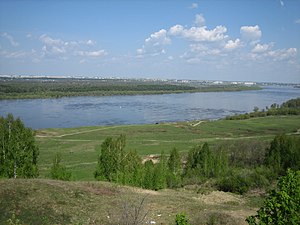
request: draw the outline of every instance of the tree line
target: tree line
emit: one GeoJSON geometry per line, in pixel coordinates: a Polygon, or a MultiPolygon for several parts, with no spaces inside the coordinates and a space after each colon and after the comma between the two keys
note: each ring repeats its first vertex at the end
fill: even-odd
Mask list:
{"type": "Polygon", "coordinates": [[[300,115],[300,98],[295,98],[297,99],[292,99],[287,101],[280,105],[275,103],[274,103],[269,107],[260,110],[258,107],[254,107],[253,112],[242,114],[235,115],[226,117],[227,120],[240,120],[252,118],[257,117],[276,116],[279,115],[300,115]]]}
{"type": "Polygon", "coordinates": [[[0,87],[0,99],[36,98],[53,98],[79,96],[96,96],[119,95],[156,94],[178,93],[191,92],[223,91],[230,91],[253,90],[259,89],[259,87],[250,87],[239,85],[205,85],[195,86],[195,85],[179,83],[163,81],[146,81],[115,79],[86,79],[64,78],[58,78],[54,79],[46,78],[15,79],[1,78],[0,87]]]}
{"type": "Polygon", "coordinates": [[[167,188],[176,188],[181,187],[187,184],[196,184],[203,183],[209,179],[215,180],[215,184],[218,189],[224,191],[228,191],[243,194],[252,188],[263,187],[267,186],[279,176],[284,174],[288,168],[295,170],[300,170],[300,153],[299,149],[300,143],[300,138],[286,135],[279,135],[274,138],[265,152],[264,159],[246,169],[243,165],[239,166],[230,160],[228,153],[223,148],[213,151],[211,150],[208,144],[198,145],[191,149],[186,156],[182,156],[175,147],[168,157],[162,152],[157,163],[155,163],[150,159],[143,163],[141,158],[138,153],[134,150],[125,151],[126,139],[123,134],[117,138],[106,138],[102,145],[97,147],[99,154],[97,168],[94,175],[97,180],[107,181],[150,189],[157,190],[167,188]]]}

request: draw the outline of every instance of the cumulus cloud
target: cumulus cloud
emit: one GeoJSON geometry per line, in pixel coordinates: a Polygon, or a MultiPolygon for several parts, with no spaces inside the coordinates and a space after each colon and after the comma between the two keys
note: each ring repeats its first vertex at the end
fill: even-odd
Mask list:
{"type": "Polygon", "coordinates": [[[42,35],[41,35],[39,39],[40,39],[41,42],[49,46],[62,45],[65,43],[60,39],[54,39],[45,34],[44,34],[42,35]]]}
{"type": "Polygon", "coordinates": [[[164,46],[167,45],[171,44],[171,39],[168,37],[167,32],[165,29],[162,29],[150,35],[150,37],[145,39],[144,45],[140,48],[136,50],[137,54],[140,55],[149,54],[153,56],[161,54],[165,54],[164,46]]]}
{"type": "Polygon", "coordinates": [[[145,44],[156,46],[159,45],[164,45],[169,44],[171,43],[171,39],[167,37],[167,31],[165,29],[161,29],[161,30],[150,35],[150,37],[145,40],[145,44]]]}
{"type": "Polygon", "coordinates": [[[273,43],[269,44],[256,44],[254,48],[252,50],[253,53],[261,53],[265,52],[269,50],[273,47],[273,43]]]}
{"type": "Polygon", "coordinates": [[[296,57],[297,53],[297,49],[295,48],[291,48],[287,49],[280,49],[272,51],[270,51],[266,54],[271,57],[272,57],[274,61],[279,61],[286,60],[296,57]]]}
{"type": "Polygon", "coordinates": [[[241,43],[240,39],[236,39],[235,41],[231,40],[230,40],[225,44],[224,49],[231,51],[241,47],[243,46],[242,41],[241,43]]]}
{"type": "Polygon", "coordinates": [[[195,20],[194,23],[198,26],[200,27],[205,25],[205,19],[203,15],[202,14],[198,14],[195,16],[195,20]]]}
{"type": "Polygon", "coordinates": [[[261,39],[262,33],[259,26],[257,25],[254,26],[242,26],[240,29],[240,33],[243,39],[247,41],[259,41],[260,37],[261,39]]]}
{"type": "Polygon", "coordinates": [[[108,54],[105,50],[101,49],[102,50],[93,50],[90,48],[96,44],[96,42],[92,40],[82,41],[81,40],[77,41],[65,41],[61,39],[55,38],[53,38],[45,34],[44,34],[39,37],[39,39],[43,44],[43,46],[41,52],[41,57],[50,56],[52,57],[58,55],[61,59],[66,59],[72,56],[89,57],[93,58],[100,57],[104,56],[108,54]]]}
{"type": "Polygon", "coordinates": [[[3,33],[2,35],[1,33],[1,37],[2,37],[8,40],[10,44],[14,47],[20,46],[19,45],[19,43],[15,41],[13,37],[7,33],[3,33]]]}
{"type": "Polygon", "coordinates": [[[176,26],[171,27],[169,31],[170,35],[174,36],[178,36],[192,41],[199,42],[213,42],[222,40],[228,37],[225,33],[227,32],[227,28],[224,26],[218,26],[216,27],[212,30],[208,30],[206,26],[198,27],[192,27],[189,29],[184,28],[182,25],[174,25],[176,26]]]}

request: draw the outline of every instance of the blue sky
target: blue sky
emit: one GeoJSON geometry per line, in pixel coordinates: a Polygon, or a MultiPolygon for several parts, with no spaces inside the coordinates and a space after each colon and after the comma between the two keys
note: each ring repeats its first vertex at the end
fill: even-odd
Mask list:
{"type": "Polygon", "coordinates": [[[30,1],[0,0],[0,74],[39,75],[80,75],[89,76],[141,78],[161,78],[215,80],[253,81],[300,82],[300,0],[206,0],[200,1],[168,0],[162,1],[114,0],[98,1],[94,0],[30,1]]]}

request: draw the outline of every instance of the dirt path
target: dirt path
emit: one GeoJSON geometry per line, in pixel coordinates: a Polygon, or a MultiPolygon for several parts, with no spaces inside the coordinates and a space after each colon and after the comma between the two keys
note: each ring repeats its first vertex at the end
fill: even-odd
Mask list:
{"type": "MultiPolygon", "coordinates": [[[[122,127],[124,127],[124,125],[120,125],[122,126],[115,126],[103,127],[95,129],[90,130],[80,131],[72,133],[65,134],[59,135],[48,136],[42,135],[36,135],[36,137],[43,138],[60,138],[68,136],[71,136],[79,134],[90,133],[103,130],[112,129],[122,127]]],[[[126,125],[126,127],[131,126],[135,126],[133,125],[126,125]]]]}
{"type": "Polygon", "coordinates": [[[195,124],[192,124],[190,125],[194,127],[199,125],[205,121],[199,121],[199,122],[195,124]]]}

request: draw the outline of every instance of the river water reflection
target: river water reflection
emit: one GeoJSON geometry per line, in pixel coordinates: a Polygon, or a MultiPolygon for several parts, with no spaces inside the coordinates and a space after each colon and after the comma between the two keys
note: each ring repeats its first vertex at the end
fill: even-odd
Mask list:
{"type": "Polygon", "coordinates": [[[300,97],[300,88],[286,87],[266,87],[262,90],[254,91],[230,92],[185,93],[179,94],[153,95],[131,96],[80,97],[76,97],[52,99],[0,100],[0,115],[5,116],[9,113],[13,113],[16,117],[20,117],[24,121],[25,125],[35,129],[43,128],[74,127],[80,126],[103,125],[141,124],[193,120],[212,119],[216,119],[237,113],[243,113],[252,111],[255,105],[261,109],[274,103],[280,104],[289,99],[300,97]]]}

